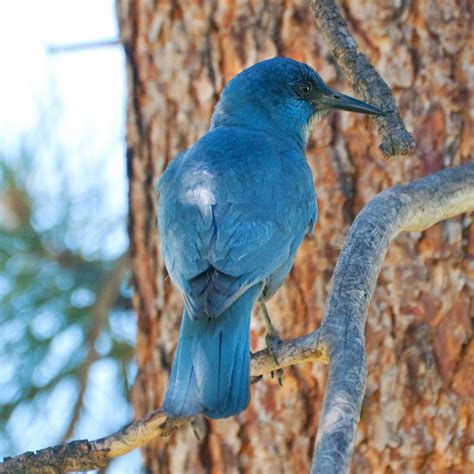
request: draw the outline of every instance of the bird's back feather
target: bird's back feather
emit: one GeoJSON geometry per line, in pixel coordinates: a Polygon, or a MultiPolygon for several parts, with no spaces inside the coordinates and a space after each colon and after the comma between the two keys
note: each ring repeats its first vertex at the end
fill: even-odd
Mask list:
{"type": "Polygon", "coordinates": [[[226,127],[209,132],[188,151],[174,160],[160,180],[159,188],[161,196],[159,212],[159,224],[165,261],[170,276],[183,293],[189,316],[194,319],[204,315],[218,317],[233,301],[254,284],[263,283],[272,278],[273,272],[285,270],[285,274],[273,281],[282,282],[291,267],[298,246],[316,218],[316,207],[311,172],[300,150],[285,141],[273,140],[265,133],[226,127]]]}

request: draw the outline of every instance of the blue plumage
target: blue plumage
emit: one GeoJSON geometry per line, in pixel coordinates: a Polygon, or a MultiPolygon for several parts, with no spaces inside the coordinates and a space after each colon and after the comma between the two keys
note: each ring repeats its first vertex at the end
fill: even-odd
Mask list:
{"type": "Polygon", "coordinates": [[[211,418],[221,418],[230,416],[243,410],[249,402],[250,370],[249,334],[251,309],[261,290],[260,286],[256,285],[239,298],[233,305],[217,318],[199,318],[192,321],[184,310],[181,326],[179,343],[163,407],[167,413],[177,416],[189,416],[202,413],[211,418]]]}
{"type": "Polygon", "coordinates": [[[168,167],[159,182],[159,226],[163,253],[168,273],[183,295],[184,307],[178,347],[163,407],[171,417],[190,416],[201,413],[211,418],[227,417],[242,411],[249,402],[250,363],[249,327],[252,308],[258,298],[268,299],[277,291],[290,271],[297,249],[306,234],[315,224],[317,211],[312,176],[303,154],[312,120],[330,108],[342,108],[369,113],[381,113],[378,109],[330,90],[309,66],[284,58],[275,58],[257,64],[239,74],[225,88],[213,114],[210,130],[188,150],[178,155],[168,167]]]}

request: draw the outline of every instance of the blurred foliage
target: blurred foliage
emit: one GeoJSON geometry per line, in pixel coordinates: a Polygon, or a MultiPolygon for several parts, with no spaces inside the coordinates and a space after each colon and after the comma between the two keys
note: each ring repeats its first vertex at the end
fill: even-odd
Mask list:
{"type": "MultiPolygon", "coordinates": [[[[77,246],[68,245],[67,233],[71,231],[69,219],[71,207],[81,205],[69,200],[66,191],[56,207],[54,224],[49,226],[40,225],[42,212],[51,213],[32,190],[30,184],[34,170],[32,153],[23,151],[13,160],[0,157],[0,451],[12,455],[25,448],[18,440],[18,430],[33,423],[39,413],[51,410],[51,423],[47,427],[55,443],[73,435],[84,411],[84,403],[90,381],[90,368],[104,360],[114,367],[118,384],[113,389],[114,396],[119,397],[118,405],[127,403],[130,380],[134,375],[133,353],[135,320],[130,305],[130,295],[127,287],[128,273],[127,254],[110,259],[97,255],[89,255],[77,246]],[[54,414],[55,409],[62,409],[57,422],[58,414],[54,414]]],[[[111,233],[106,224],[101,229],[95,224],[91,231],[100,236],[111,233]]],[[[38,448],[51,438],[38,439],[38,448]]],[[[86,232],[85,228],[78,227],[75,232],[86,232]]]]}

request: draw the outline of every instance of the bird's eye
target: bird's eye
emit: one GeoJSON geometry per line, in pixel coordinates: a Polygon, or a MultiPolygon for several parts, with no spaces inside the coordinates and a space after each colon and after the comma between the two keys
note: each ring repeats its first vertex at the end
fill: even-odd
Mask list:
{"type": "Polygon", "coordinates": [[[303,82],[299,84],[299,89],[301,93],[306,95],[310,93],[312,90],[312,84],[309,82],[303,82]]]}

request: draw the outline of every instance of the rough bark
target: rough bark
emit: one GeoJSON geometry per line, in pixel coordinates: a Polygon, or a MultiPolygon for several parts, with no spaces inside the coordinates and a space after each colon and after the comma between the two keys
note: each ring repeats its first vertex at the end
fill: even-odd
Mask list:
{"type": "MultiPolygon", "coordinates": [[[[135,291],[134,303],[138,314],[137,356],[139,372],[133,398],[138,418],[161,405],[178,333],[181,302],[166,275],[157,247],[155,182],[175,153],[189,145],[206,131],[213,106],[225,82],[241,69],[261,59],[280,54],[304,61],[315,67],[332,86],[350,92],[316,26],[309,6],[302,1],[154,2],[119,0],[119,16],[127,53],[130,95],[127,130],[130,189],[130,232],[135,291]]],[[[375,124],[368,118],[347,114],[334,114],[316,127],[307,155],[314,174],[321,212],[314,237],[305,240],[288,281],[270,305],[271,313],[284,338],[300,336],[319,325],[332,271],[345,233],[358,211],[378,192],[396,183],[408,182],[436,170],[468,161],[473,146],[469,124],[468,40],[471,17],[467,1],[443,1],[379,2],[346,0],[339,4],[364,53],[392,88],[404,120],[419,142],[415,156],[385,161],[378,150],[375,124]]],[[[353,464],[355,472],[463,471],[474,458],[474,415],[472,411],[474,352],[472,337],[474,230],[470,214],[437,225],[423,233],[415,232],[398,237],[389,252],[370,306],[366,335],[369,379],[357,437],[353,464]]],[[[308,472],[327,372],[318,364],[307,364],[285,370],[282,390],[271,380],[253,386],[251,406],[237,418],[205,424],[203,442],[198,442],[189,428],[176,433],[165,443],[160,440],[145,447],[144,455],[149,472],[308,472]]],[[[252,323],[252,348],[263,347],[264,324],[257,314],[252,323]]]]}

